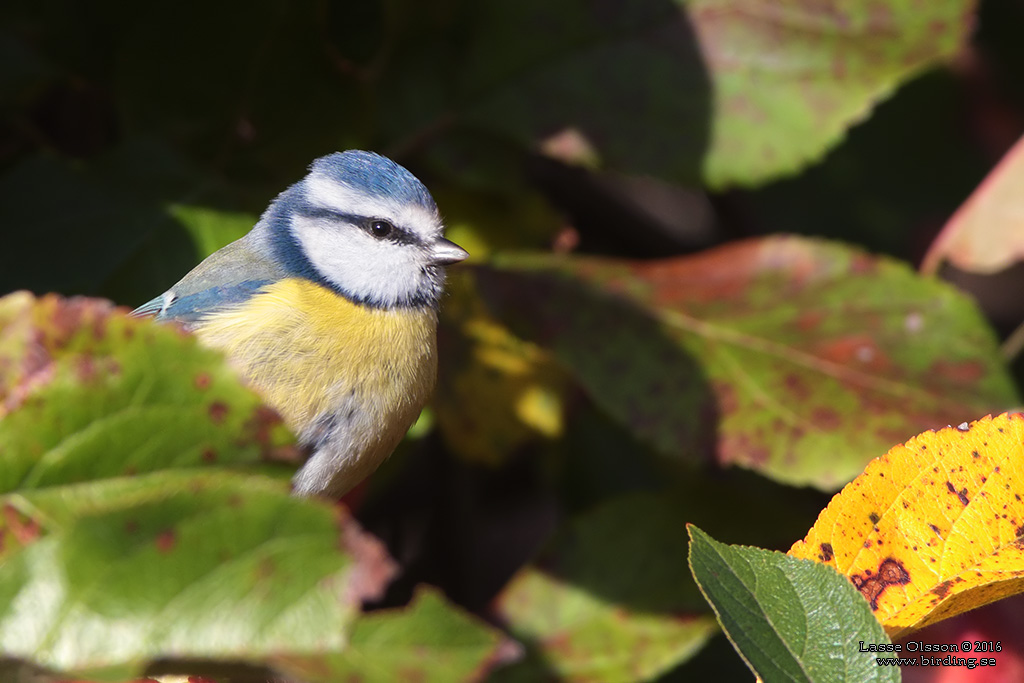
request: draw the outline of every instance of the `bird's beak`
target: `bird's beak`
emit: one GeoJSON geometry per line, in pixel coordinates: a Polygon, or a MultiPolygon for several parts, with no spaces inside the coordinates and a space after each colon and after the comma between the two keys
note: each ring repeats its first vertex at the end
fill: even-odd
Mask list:
{"type": "Polygon", "coordinates": [[[435,265],[442,266],[455,264],[468,258],[469,253],[450,240],[439,238],[431,247],[429,255],[431,265],[435,265]]]}

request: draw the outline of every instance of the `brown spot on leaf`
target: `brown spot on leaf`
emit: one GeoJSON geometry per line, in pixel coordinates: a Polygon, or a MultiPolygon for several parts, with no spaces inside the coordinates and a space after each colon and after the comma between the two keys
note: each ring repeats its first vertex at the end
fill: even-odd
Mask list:
{"type": "Polygon", "coordinates": [[[880,372],[888,369],[890,364],[887,358],[877,346],[872,338],[866,335],[851,335],[843,338],[833,340],[818,346],[817,355],[825,360],[841,365],[880,372]]]}
{"type": "Polygon", "coordinates": [[[169,553],[176,546],[176,536],[173,530],[168,529],[160,533],[156,538],[155,543],[158,551],[163,554],[169,553]]]}
{"type": "Polygon", "coordinates": [[[871,521],[872,525],[877,525],[880,520],[880,516],[875,512],[873,512],[869,514],[869,520],[871,521]]]}
{"type": "Polygon", "coordinates": [[[714,392],[717,399],[718,409],[724,416],[735,412],[739,409],[739,403],[736,390],[732,383],[722,381],[718,381],[713,383],[714,392]]]}
{"type": "Polygon", "coordinates": [[[207,448],[202,451],[201,457],[204,462],[214,462],[217,457],[217,453],[215,449],[211,448],[207,448]]]}
{"type": "Polygon", "coordinates": [[[201,391],[207,389],[211,385],[212,381],[210,374],[206,372],[201,372],[195,376],[194,382],[195,388],[201,391]]]}
{"type": "Polygon", "coordinates": [[[220,401],[214,401],[209,407],[209,414],[212,421],[216,424],[222,424],[229,411],[228,405],[220,401]]]}
{"type": "Polygon", "coordinates": [[[946,359],[941,359],[933,362],[927,372],[927,376],[936,376],[948,379],[958,383],[971,383],[979,381],[984,374],[984,366],[979,361],[950,361],[946,359]]]}
{"type": "Polygon", "coordinates": [[[276,570],[276,563],[270,558],[264,557],[257,565],[255,569],[255,579],[258,581],[264,581],[272,579],[274,577],[276,570]]]}
{"type": "Polygon", "coordinates": [[[814,409],[811,416],[814,423],[819,427],[826,430],[836,430],[842,426],[842,419],[839,413],[827,407],[819,407],[814,409]]]}
{"type": "Polygon", "coordinates": [[[784,385],[786,389],[796,401],[801,402],[806,401],[811,395],[811,391],[806,381],[797,373],[791,372],[786,375],[784,379],[784,385]]]}
{"type": "Polygon", "coordinates": [[[823,562],[830,562],[834,557],[834,551],[832,545],[829,543],[821,543],[820,547],[821,551],[820,558],[823,562]]]}
{"type": "Polygon", "coordinates": [[[822,311],[805,311],[797,318],[796,323],[799,330],[805,333],[813,331],[822,323],[825,318],[825,313],[822,311]]]}
{"type": "Polygon", "coordinates": [[[28,516],[21,513],[18,509],[9,504],[4,506],[3,511],[3,525],[21,546],[27,545],[38,539],[41,534],[41,527],[38,521],[28,516]]]}
{"type": "Polygon", "coordinates": [[[937,585],[931,592],[941,599],[945,598],[949,591],[953,582],[951,580],[947,580],[937,585]]]}
{"type": "Polygon", "coordinates": [[[77,359],[74,365],[76,374],[80,382],[84,383],[88,383],[94,380],[97,375],[95,360],[92,356],[82,356],[77,359]]]}
{"type": "Polygon", "coordinates": [[[946,487],[949,492],[957,496],[960,502],[966,507],[969,503],[969,499],[967,495],[967,490],[968,489],[964,488],[958,491],[953,484],[949,481],[946,482],[946,487]]]}
{"type": "Polygon", "coordinates": [[[877,573],[873,575],[869,569],[862,575],[851,575],[851,580],[869,602],[873,611],[878,610],[878,601],[886,589],[892,585],[905,585],[910,583],[911,579],[903,564],[891,557],[884,560],[879,564],[877,573]]]}
{"type": "Polygon", "coordinates": [[[274,410],[266,406],[260,405],[253,412],[251,416],[246,422],[244,428],[245,432],[250,435],[252,439],[261,445],[266,446],[270,445],[272,429],[283,422],[280,417],[274,410]]]}
{"type": "Polygon", "coordinates": [[[856,254],[853,258],[850,263],[849,269],[852,274],[859,275],[870,275],[877,272],[879,263],[877,259],[866,254],[856,254]]]}

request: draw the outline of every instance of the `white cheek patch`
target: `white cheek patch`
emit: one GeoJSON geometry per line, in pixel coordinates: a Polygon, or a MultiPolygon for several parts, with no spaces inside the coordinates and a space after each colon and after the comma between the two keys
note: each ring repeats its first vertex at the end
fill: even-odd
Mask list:
{"type": "Polygon", "coordinates": [[[417,204],[403,204],[386,197],[380,198],[371,196],[319,174],[310,174],[305,181],[307,201],[314,205],[330,209],[341,213],[385,219],[414,233],[426,241],[430,241],[440,236],[443,229],[438,215],[417,204]]]}
{"type": "Polygon", "coordinates": [[[392,306],[415,297],[423,285],[423,256],[419,247],[374,238],[360,228],[322,219],[311,219],[295,215],[292,219],[292,230],[308,260],[321,276],[354,298],[370,301],[382,306],[392,306]]]}

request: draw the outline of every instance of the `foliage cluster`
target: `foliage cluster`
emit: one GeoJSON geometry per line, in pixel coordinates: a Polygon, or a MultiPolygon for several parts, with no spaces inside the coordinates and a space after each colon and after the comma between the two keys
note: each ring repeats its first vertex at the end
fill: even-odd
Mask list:
{"type": "MultiPolygon", "coordinates": [[[[416,1],[89,4],[56,0],[0,8],[0,295],[0,311],[0,677],[118,681],[145,674],[200,673],[218,680],[619,681],[723,680],[750,675],[718,633],[721,627],[763,680],[897,680],[898,670],[829,643],[883,642],[905,631],[880,616],[864,561],[815,527],[797,557],[719,544],[712,537],[785,551],[806,534],[832,495],[872,460],[917,434],[1019,407],[1019,388],[998,339],[1021,320],[1020,298],[984,294],[984,283],[1012,276],[1024,231],[1006,220],[1015,175],[1004,165],[937,241],[938,230],[1024,128],[1023,72],[1012,8],[963,0],[766,3],[760,0],[642,0],[625,3],[416,1]],[[337,507],[286,495],[296,452],[279,422],[211,353],[173,329],[134,320],[98,297],[133,306],[164,290],[201,258],[248,231],[268,201],[319,155],[347,148],[375,149],[409,167],[434,193],[453,239],[474,254],[468,265],[451,270],[440,326],[441,372],[434,402],[380,472],[337,507]],[[931,246],[925,275],[911,267],[931,246]]],[[[941,504],[915,518],[949,531],[982,479],[938,478],[941,504]]],[[[966,540],[988,543],[980,559],[1014,573],[1013,509],[966,540]]],[[[1020,589],[910,583],[927,595],[955,595],[959,612],[1020,589]]],[[[1008,443],[968,471],[987,480],[1021,453],[1008,443]]],[[[866,538],[894,519],[853,505],[849,524],[866,538]]],[[[876,485],[855,484],[852,496],[887,500],[876,485]]],[[[1006,655],[1021,658],[1024,645],[1004,636],[1006,655]]],[[[919,493],[913,471],[893,490],[919,493]]]]}

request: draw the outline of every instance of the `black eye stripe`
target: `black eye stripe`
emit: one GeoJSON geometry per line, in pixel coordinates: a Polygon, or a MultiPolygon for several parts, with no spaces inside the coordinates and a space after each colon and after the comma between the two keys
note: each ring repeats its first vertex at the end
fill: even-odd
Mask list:
{"type": "Polygon", "coordinates": [[[361,228],[376,238],[402,244],[418,244],[422,242],[416,235],[387,219],[376,217],[368,217],[345,213],[322,207],[306,205],[296,209],[297,214],[307,218],[346,222],[361,228]],[[374,225],[382,223],[391,226],[391,230],[385,235],[378,234],[374,229],[374,225]]]}
{"type": "Polygon", "coordinates": [[[401,227],[385,219],[377,218],[359,218],[354,221],[371,235],[380,240],[385,240],[401,244],[415,244],[419,242],[415,235],[401,227]],[[378,229],[382,226],[387,226],[388,229],[382,231],[378,229]]]}

